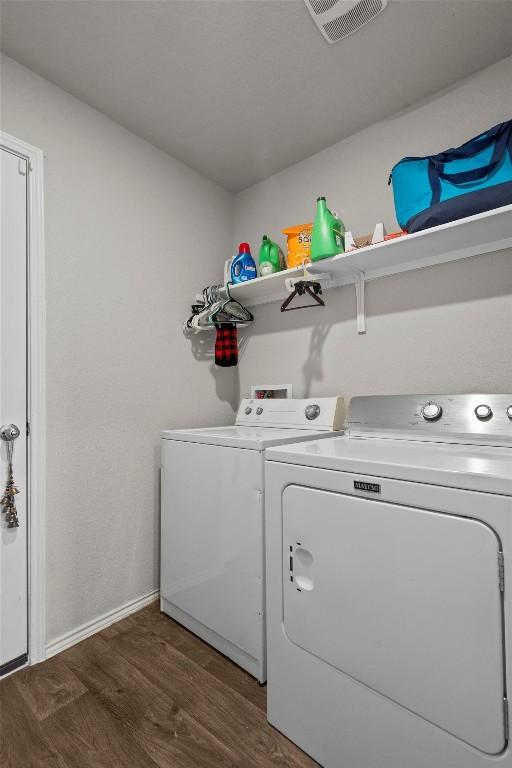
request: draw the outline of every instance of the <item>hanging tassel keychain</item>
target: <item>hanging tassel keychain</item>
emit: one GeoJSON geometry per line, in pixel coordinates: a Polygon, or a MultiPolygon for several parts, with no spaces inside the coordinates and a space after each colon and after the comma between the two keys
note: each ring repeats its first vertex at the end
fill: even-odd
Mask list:
{"type": "Polygon", "coordinates": [[[19,527],[19,523],[15,501],[15,497],[19,492],[18,488],[14,485],[13,466],[14,440],[19,436],[19,429],[14,425],[10,425],[7,429],[3,428],[0,432],[0,435],[6,444],[7,459],[8,465],[8,478],[4,493],[0,503],[2,507],[2,511],[5,515],[5,519],[8,528],[15,528],[19,527]]]}

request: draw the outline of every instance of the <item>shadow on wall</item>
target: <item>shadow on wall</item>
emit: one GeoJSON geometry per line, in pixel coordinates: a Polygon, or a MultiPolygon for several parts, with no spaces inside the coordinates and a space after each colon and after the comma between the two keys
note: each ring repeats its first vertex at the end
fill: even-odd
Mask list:
{"type": "MultiPolygon", "coordinates": [[[[269,369],[275,362],[281,371],[279,363],[289,346],[302,363],[303,396],[308,397],[318,392],[315,384],[324,381],[323,350],[329,335],[341,326],[346,326],[346,333],[355,337],[350,339],[350,348],[363,354],[381,316],[402,314],[405,326],[415,313],[427,310],[485,301],[497,297],[512,297],[512,263],[510,250],[468,259],[371,281],[366,285],[366,311],[368,326],[368,343],[363,335],[357,339],[355,291],[352,285],[326,291],[324,295],[326,306],[309,308],[281,314],[279,302],[275,302],[254,309],[256,320],[250,331],[252,337],[265,337],[264,345],[269,369]]],[[[339,349],[340,372],[350,364],[344,349],[339,349]]],[[[394,339],[390,339],[390,346],[394,349],[394,339]]],[[[424,322],[431,316],[426,314],[424,322]]]]}
{"type": "Polygon", "coordinates": [[[305,332],[300,345],[306,356],[301,367],[303,383],[301,397],[311,397],[315,391],[315,383],[323,381],[324,377],[323,362],[323,351],[325,343],[333,327],[340,323],[353,322],[355,327],[355,294],[353,286],[325,292],[326,307],[314,307],[281,313],[278,301],[254,309],[256,321],[248,333],[249,339],[253,336],[263,336],[274,333],[276,337],[268,340],[269,350],[271,357],[279,353],[274,344],[281,348],[282,354],[286,354],[287,342],[283,337],[298,330],[305,332]],[[271,344],[275,349],[270,349],[271,344]]]}
{"type": "MultiPolygon", "coordinates": [[[[425,269],[420,269],[370,281],[366,285],[366,315],[368,319],[388,314],[406,313],[418,310],[478,301],[500,296],[512,296],[512,266],[510,249],[495,253],[474,257],[425,269]]],[[[280,313],[279,302],[270,304],[255,308],[256,321],[252,327],[252,333],[263,334],[310,328],[317,325],[334,325],[346,322],[353,323],[355,333],[355,291],[352,285],[326,290],[323,297],[327,306],[284,313],[280,313]]]]}
{"type": "Polygon", "coordinates": [[[304,392],[303,396],[306,398],[312,395],[312,386],[315,381],[321,381],[323,377],[322,356],[323,346],[333,325],[331,324],[315,325],[311,330],[308,355],[302,367],[302,371],[304,382],[304,392]]]}
{"type": "MultiPolygon", "coordinates": [[[[214,381],[216,394],[219,400],[229,404],[234,412],[238,409],[240,398],[240,382],[238,366],[226,368],[215,365],[214,358],[215,332],[211,331],[192,334],[189,339],[194,359],[200,362],[209,362],[209,372],[214,381]]],[[[242,331],[238,330],[239,346],[239,360],[247,343],[247,334],[242,338],[242,331]]]]}

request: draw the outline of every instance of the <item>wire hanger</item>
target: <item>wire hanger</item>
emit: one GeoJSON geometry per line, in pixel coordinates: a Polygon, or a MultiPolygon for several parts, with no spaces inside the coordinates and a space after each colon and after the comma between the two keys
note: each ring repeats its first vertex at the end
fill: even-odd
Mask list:
{"type": "Polygon", "coordinates": [[[294,284],[294,288],[292,292],[281,305],[281,312],[290,311],[318,306],[325,306],[325,303],[320,296],[322,293],[321,282],[309,280],[301,280],[294,284]],[[289,306],[296,296],[304,296],[306,293],[313,299],[315,303],[303,304],[291,307],[289,306]]]}
{"type": "Polygon", "coordinates": [[[226,285],[212,285],[204,289],[202,301],[194,303],[191,308],[193,314],[184,325],[185,331],[215,330],[216,325],[223,323],[228,323],[243,326],[253,321],[255,316],[230,295],[229,284],[226,285]]]}
{"type": "Polygon", "coordinates": [[[281,306],[281,312],[292,311],[294,310],[319,306],[325,306],[325,301],[319,296],[322,294],[321,279],[323,280],[325,276],[312,276],[308,270],[308,265],[311,261],[306,258],[302,263],[302,276],[298,278],[290,278],[285,280],[285,284],[290,294],[283,302],[281,306]],[[314,303],[304,304],[291,307],[290,305],[297,296],[303,296],[307,294],[312,298],[314,303]]]}
{"type": "Polygon", "coordinates": [[[254,320],[253,314],[238,301],[231,296],[229,287],[230,283],[227,283],[222,290],[226,297],[210,314],[209,321],[215,323],[221,322],[226,323],[245,324],[254,320]]]}

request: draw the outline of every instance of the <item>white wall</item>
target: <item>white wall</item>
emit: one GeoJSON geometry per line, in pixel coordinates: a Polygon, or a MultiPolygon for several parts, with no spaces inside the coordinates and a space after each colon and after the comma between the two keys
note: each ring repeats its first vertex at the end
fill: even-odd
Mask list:
{"type": "Polygon", "coordinates": [[[356,233],[367,232],[378,218],[394,224],[391,190],[386,186],[389,169],[402,155],[434,152],[459,142],[512,115],[512,58],[498,64],[423,104],[374,126],[235,196],[234,222],[231,197],[228,193],[10,59],[2,57],[2,129],[44,149],[46,156],[48,445],[48,637],[50,641],[158,586],[158,495],[159,433],[162,426],[212,424],[230,420],[239,396],[255,381],[293,381],[296,396],[312,394],[477,390],[511,390],[512,271],[510,253],[495,254],[380,280],[367,286],[368,335],[356,335],[352,287],[326,292],[327,308],[280,315],[278,303],[255,309],[257,318],[238,370],[215,369],[209,356],[211,339],[196,338],[192,349],[179,330],[194,292],[220,276],[223,260],[237,242],[248,239],[256,253],[263,232],[282,242],[281,228],[312,219],[316,195],[323,194],[356,233]]]}
{"type": "MultiPolygon", "coordinates": [[[[241,394],[247,394],[252,381],[292,381],[295,396],[315,395],[461,391],[512,391],[512,259],[508,251],[374,281],[367,286],[367,335],[358,337],[355,326],[355,300],[352,286],[325,292],[327,307],[280,315],[278,303],[255,308],[256,319],[239,368],[241,394]]],[[[384,219],[390,231],[396,226],[391,189],[387,185],[389,170],[402,156],[430,154],[459,144],[496,123],[512,117],[512,58],[508,58],[421,104],[373,126],[238,194],[235,198],[235,244],[247,239],[257,254],[263,232],[284,245],[283,227],[313,220],[316,196],[326,194],[329,207],[341,213],[347,227],[359,235],[371,231],[375,222],[384,219]]]]}
{"type": "Polygon", "coordinates": [[[2,129],[43,149],[46,155],[46,200],[48,528],[47,627],[49,641],[158,586],[158,495],[159,433],[163,427],[221,423],[232,415],[233,371],[215,368],[200,349],[196,360],[180,329],[195,291],[220,277],[231,237],[232,199],[228,193],[74,98],[6,57],[1,57],[2,129]]]}

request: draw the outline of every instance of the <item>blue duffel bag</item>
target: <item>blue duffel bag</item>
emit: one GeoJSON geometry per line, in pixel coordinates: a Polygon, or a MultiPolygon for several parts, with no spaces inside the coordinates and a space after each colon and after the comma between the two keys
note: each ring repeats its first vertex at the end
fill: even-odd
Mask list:
{"type": "Polygon", "coordinates": [[[512,120],[500,124],[474,138],[457,148],[453,148],[432,156],[404,158],[393,167],[390,176],[392,183],[397,220],[402,228],[410,233],[432,227],[512,203],[512,120]]]}

